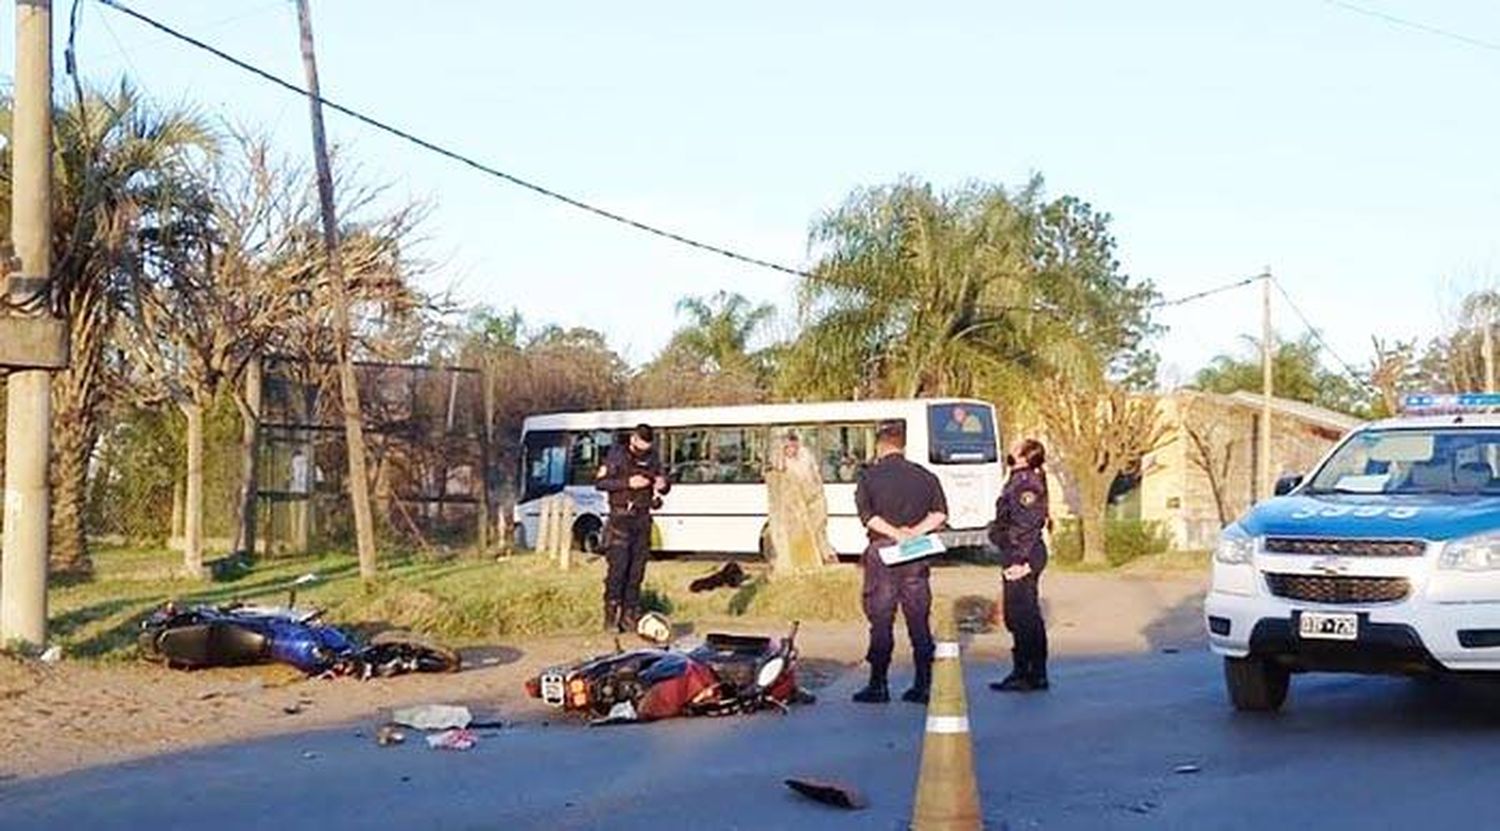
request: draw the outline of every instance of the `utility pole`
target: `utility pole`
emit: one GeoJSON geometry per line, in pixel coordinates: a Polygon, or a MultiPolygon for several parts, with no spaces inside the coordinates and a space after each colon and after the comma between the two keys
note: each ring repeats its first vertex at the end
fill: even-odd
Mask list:
{"type": "Polygon", "coordinates": [[[1274,353],[1272,319],[1271,315],[1272,303],[1271,292],[1272,276],[1268,266],[1260,276],[1262,291],[1262,327],[1261,350],[1262,372],[1262,404],[1260,413],[1257,470],[1257,480],[1261,499],[1269,497],[1273,490],[1271,467],[1273,374],[1274,353]]]}
{"type": "Polygon", "coordinates": [[[334,302],[335,336],[348,462],[348,484],[354,515],[360,576],[366,580],[376,576],[377,562],[366,463],[366,451],[362,427],[362,413],[357,382],[351,355],[352,337],[348,292],[340,254],[331,174],[327,151],[308,0],[296,0],[299,21],[301,50],[308,88],[318,189],[320,202],[327,272],[334,302]]]}
{"type": "MultiPolygon", "coordinates": [[[[16,55],[13,95],[11,237],[20,270],[8,274],[6,293],[12,310],[4,317],[0,337],[0,363],[9,367],[7,398],[3,558],[0,568],[0,646],[18,642],[41,646],[46,642],[46,601],[50,519],[49,466],[51,418],[51,370],[67,365],[67,338],[61,323],[50,317],[52,110],[52,32],[50,0],[17,0],[15,21],[16,55]]],[[[16,263],[5,263],[8,272],[16,263]]]]}
{"type": "Polygon", "coordinates": [[[1484,368],[1485,372],[1485,392],[1493,394],[1496,390],[1496,380],[1494,332],[1494,309],[1488,302],[1485,308],[1482,339],[1484,368]]]}

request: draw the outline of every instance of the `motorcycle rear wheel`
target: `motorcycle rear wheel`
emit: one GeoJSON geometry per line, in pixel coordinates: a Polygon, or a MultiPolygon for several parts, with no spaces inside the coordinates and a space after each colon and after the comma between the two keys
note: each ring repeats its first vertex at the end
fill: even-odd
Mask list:
{"type": "Polygon", "coordinates": [[[461,657],[457,651],[423,636],[404,630],[390,630],[376,635],[370,639],[370,647],[381,647],[403,652],[416,661],[417,672],[436,673],[449,673],[458,672],[462,665],[461,657]]]}

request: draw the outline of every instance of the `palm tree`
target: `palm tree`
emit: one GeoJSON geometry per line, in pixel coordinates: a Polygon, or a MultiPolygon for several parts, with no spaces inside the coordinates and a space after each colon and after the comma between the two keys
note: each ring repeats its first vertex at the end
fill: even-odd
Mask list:
{"type": "MultiPolygon", "coordinates": [[[[53,479],[51,561],[54,571],[87,571],[89,567],[85,531],[88,462],[99,437],[99,415],[109,393],[111,373],[120,368],[106,359],[108,335],[122,289],[121,277],[139,257],[154,217],[175,213],[171,203],[187,192],[172,185],[188,172],[194,154],[213,151],[215,139],[203,120],[187,110],[155,110],[124,82],[111,92],[92,92],[57,112],[54,122],[53,309],[69,325],[71,365],[53,377],[53,479]]],[[[8,230],[12,172],[8,153],[0,163],[0,225],[8,230]]],[[[10,136],[11,101],[0,102],[0,131],[10,136]]]]}
{"type": "Polygon", "coordinates": [[[1036,273],[1034,203],[1040,183],[1034,183],[1014,196],[995,186],[975,186],[939,195],[930,186],[904,181],[895,185],[859,191],[815,226],[811,242],[826,251],[812,278],[805,280],[799,294],[804,333],[785,357],[784,380],[793,396],[893,395],[902,397],[974,393],[977,389],[1003,386],[1031,366],[1043,345],[1057,340],[1058,321],[1033,313],[1043,299],[1036,273]]]}
{"type": "Polygon", "coordinates": [[[741,294],[720,291],[710,297],[685,297],[678,302],[677,311],[688,318],[689,323],[678,331],[674,338],[674,345],[701,362],[702,371],[711,373],[754,368],[758,358],[749,351],[750,342],[776,312],[770,304],[754,304],[741,294]]]}

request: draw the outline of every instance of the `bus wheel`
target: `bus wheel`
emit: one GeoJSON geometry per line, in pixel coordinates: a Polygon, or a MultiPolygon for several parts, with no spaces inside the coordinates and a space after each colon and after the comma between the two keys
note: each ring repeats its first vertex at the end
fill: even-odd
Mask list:
{"type": "Polygon", "coordinates": [[[573,530],[573,538],[576,549],[590,555],[600,555],[603,551],[603,527],[601,522],[593,516],[586,516],[579,519],[575,524],[573,530]]]}

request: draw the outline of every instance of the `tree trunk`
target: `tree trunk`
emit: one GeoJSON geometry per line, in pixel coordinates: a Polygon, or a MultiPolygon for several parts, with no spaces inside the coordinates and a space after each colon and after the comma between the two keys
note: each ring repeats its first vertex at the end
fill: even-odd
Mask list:
{"type": "Polygon", "coordinates": [[[51,573],[87,574],[91,569],[86,536],[87,485],[88,463],[92,444],[88,425],[75,409],[57,411],[52,430],[52,508],[49,562],[51,573]]]}
{"type": "Polygon", "coordinates": [[[184,483],[180,480],[174,480],[172,510],[168,537],[169,545],[179,545],[184,533],[185,499],[185,492],[184,483]]]}
{"type": "Polygon", "coordinates": [[[1078,517],[1083,546],[1083,562],[1088,565],[1108,567],[1106,532],[1109,481],[1096,474],[1078,483],[1079,512],[1078,517]]]}
{"type": "Polygon", "coordinates": [[[203,555],[204,484],[203,467],[204,429],[204,408],[200,401],[195,400],[181,406],[187,421],[186,439],[187,454],[186,491],[184,525],[184,570],[187,576],[195,579],[202,576],[204,560],[203,555]]]}
{"type": "Polygon", "coordinates": [[[1106,515],[1105,510],[1089,508],[1081,512],[1079,517],[1080,529],[1083,542],[1083,562],[1088,565],[1107,566],[1108,562],[1105,531],[1106,515]]]}
{"type": "Polygon", "coordinates": [[[240,450],[242,474],[238,506],[234,550],[253,557],[256,552],[257,511],[258,503],[258,447],[262,400],[262,365],[258,356],[248,362],[245,372],[244,400],[236,398],[242,420],[242,434],[240,450]]]}
{"type": "Polygon", "coordinates": [[[481,381],[483,426],[479,433],[480,445],[480,458],[478,468],[479,487],[478,494],[479,499],[476,544],[482,553],[491,550],[491,533],[493,518],[493,496],[490,485],[490,473],[493,455],[494,374],[492,368],[486,360],[482,370],[481,381]]]}

